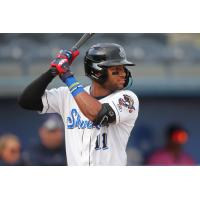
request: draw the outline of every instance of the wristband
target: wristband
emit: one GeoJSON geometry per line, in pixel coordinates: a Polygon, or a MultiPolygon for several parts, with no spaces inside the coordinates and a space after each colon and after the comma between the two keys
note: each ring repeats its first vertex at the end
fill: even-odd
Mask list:
{"type": "Polygon", "coordinates": [[[77,96],[79,93],[85,92],[85,91],[82,85],[76,80],[74,76],[69,76],[71,77],[66,78],[65,83],[68,87],[73,97],[77,96]]]}

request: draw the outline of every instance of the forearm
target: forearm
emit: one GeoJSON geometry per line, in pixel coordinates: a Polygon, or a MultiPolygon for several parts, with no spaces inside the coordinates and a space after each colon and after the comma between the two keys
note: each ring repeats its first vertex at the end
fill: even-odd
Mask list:
{"type": "Polygon", "coordinates": [[[55,70],[51,68],[48,71],[44,73],[30,84],[30,85],[26,87],[22,94],[20,96],[18,100],[19,105],[23,108],[26,109],[40,111],[42,111],[43,107],[42,101],[42,97],[49,83],[52,81],[56,74],[51,70],[55,70]]]}
{"type": "Polygon", "coordinates": [[[111,123],[115,122],[116,120],[116,115],[113,109],[109,104],[110,103],[104,103],[102,104],[96,99],[87,93],[83,88],[83,86],[79,84],[74,77],[69,78],[72,79],[70,80],[74,79],[76,82],[75,81],[73,85],[72,83],[71,86],[67,80],[67,85],[68,85],[71,92],[79,108],[82,112],[89,120],[93,122],[93,125],[97,126],[95,125],[107,126],[111,123]]]}
{"type": "Polygon", "coordinates": [[[102,104],[97,100],[91,96],[86,92],[81,92],[83,93],[80,93],[76,96],[74,98],[80,109],[85,116],[92,121],[95,120],[98,114],[102,107],[102,104]]]}
{"type": "Polygon", "coordinates": [[[74,76],[69,76],[71,77],[62,77],[62,79],[68,87],[77,104],[79,108],[86,117],[92,121],[94,121],[102,107],[102,104],[97,100],[86,92],[83,87],[76,79],[74,76]]]}

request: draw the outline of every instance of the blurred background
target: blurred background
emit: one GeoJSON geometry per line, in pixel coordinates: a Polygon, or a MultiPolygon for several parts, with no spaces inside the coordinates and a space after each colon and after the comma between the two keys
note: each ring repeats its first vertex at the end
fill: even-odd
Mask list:
{"type": "MultiPolygon", "coordinates": [[[[85,85],[90,83],[89,79],[84,76],[84,72],[83,59],[86,51],[91,45],[101,42],[110,42],[117,43],[123,46],[127,54],[127,58],[137,64],[134,68],[128,68],[132,73],[134,84],[132,89],[137,95],[140,101],[140,108],[139,115],[129,141],[127,149],[128,159],[128,165],[198,165],[200,162],[200,136],[199,132],[200,90],[200,34],[185,34],[97,34],[86,43],[80,50],[80,55],[74,63],[72,69],[79,81],[85,85]]],[[[17,98],[23,90],[28,84],[42,73],[47,70],[52,59],[60,49],[70,49],[83,34],[16,34],[0,34],[0,148],[0,165],[66,165],[64,146],[63,124],[60,124],[59,116],[55,115],[40,115],[34,112],[21,109],[17,104],[17,98]]],[[[58,87],[64,84],[57,77],[47,88],[58,87]]]]}

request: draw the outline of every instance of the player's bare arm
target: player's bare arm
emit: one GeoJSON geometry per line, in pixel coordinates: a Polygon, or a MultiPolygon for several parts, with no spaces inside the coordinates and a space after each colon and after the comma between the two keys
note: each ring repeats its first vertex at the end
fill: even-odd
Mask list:
{"type": "Polygon", "coordinates": [[[94,121],[97,117],[102,108],[102,104],[97,100],[96,101],[95,97],[104,96],[106,96],[110,94],[114,91],[120,89],[122,89],[124,87],[125,79],[126,74],[123,66],[114,66],[109,69],[108,70],[108,79],[104,84],[100,84],[94,81],[91,87],[91,95],[85,92],[81,93],[75,97],[75,99],[79,107],[86,117],[92,121],[94,121]]]}
{"type": "MultiPolygon", "coordinates": [[[[81,111],[89,120],[94,122],[94,124],[105,123],[106,125],[109,121],[111,123],[115,121],[114,112],[111,107],[107,104],[101,104],[95,97],[90,95],[84,90],[83,86],[79,83],[71,72],[70,67],[70,66],[72,62],[77,56],[79,54],[78,49],[76,52],[69,50],[70,51],[62,50],[61,50],[54,61],[50,64],[52,68],[56,68],[61,79],[68,87],[78,106],[81,111]],[[113,114],[111,115],[113,116],[109,116],[109,113],[113,114]]],[[[113,91],[108,88],[105,87],[98,83],[94,83],[93,82],[91,94],[96,93],[96,97],[102,96],[106,96],[108,95],[113,91]]],[[[111,73],[113,72],[112,69],[110,69],[111,73]]],[[[116,71],[116,69],[113,70],[116,71]]],[[[117,84],[117,79],[116,82],[117,84]]]]}
{"type": "MultiPolygon", "coordinates": [[[[72,80],[76,80],[70,70],[69,67],[73,61],[78,55],[79,54],[78,50],[73,52],[64,50],[61,50],[51,64],[51,68],[30,84],[23,92],[19,99],[19,103],[23,108],[31,110],[42,111],[43,107],[41,98],[44,93],[46,88],[51,81],[58,75],[60,75],[61,79],[66,83],[70,82],[70,78],[72,80]]],[[[77,103],[79,107],[79,108],[83,113],[89,120],[94,121],[97,117],[102,108],[102,104],[97,100],[82,89],[78,95],[74,95],[74,98],[77,103]]],[[[77,81],[74,81],[73,84],[77,83],[80,85],[77,81]]],[[[106,95],[104,90],[104,95],[106,95]]],[[[95,91],[95,88],[92,90],[95,91]]],[[[70,84],[69,87],[71,86],[70,84]]]]}
{"type": "Polygon", "coordinates": [[[102,104],[97,100],[90,95],[86,92],[82,92],[84,93],[81,93],[74,98],[75,99],[77,104],[78,104],[78,106],[82,112],[89,120],[94,121],[96,118],[98,114],[102,108],[102,104]]]}

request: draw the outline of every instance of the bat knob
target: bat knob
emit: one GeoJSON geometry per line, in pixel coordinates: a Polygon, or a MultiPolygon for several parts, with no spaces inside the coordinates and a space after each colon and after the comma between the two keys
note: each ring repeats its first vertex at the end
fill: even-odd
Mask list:
{"type": "Polygon", "coordinates": [[[71,51],[73,52],[79,49],[76,47],[72,47],[71,51]]]}

